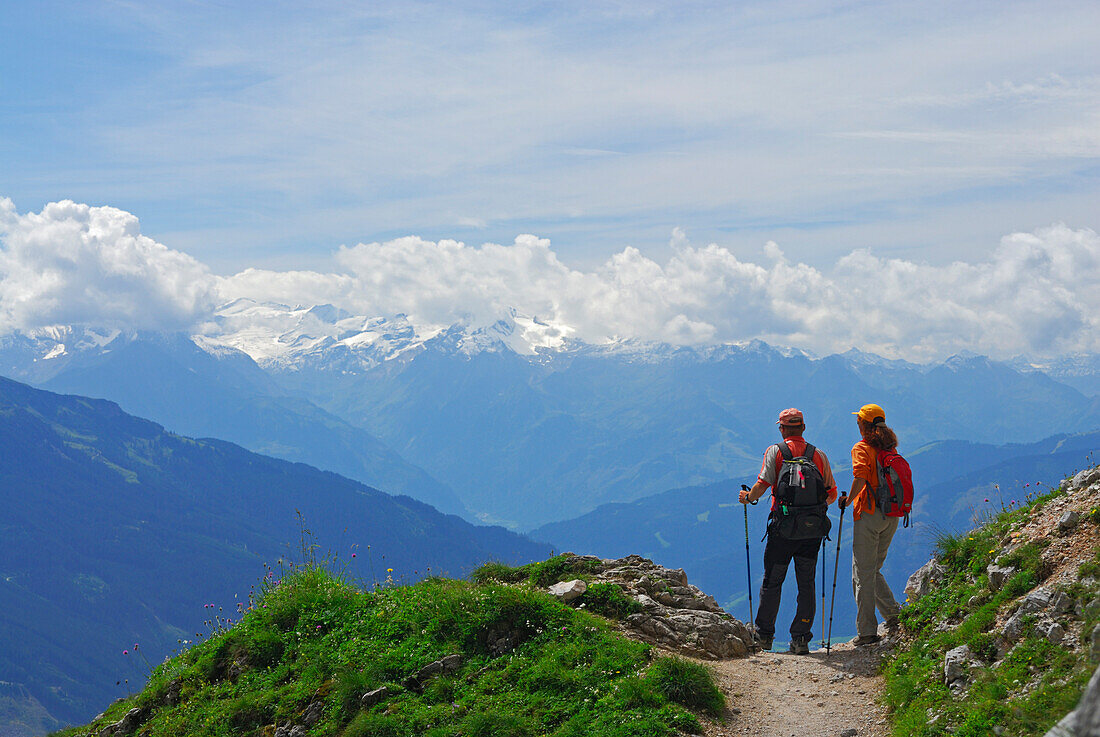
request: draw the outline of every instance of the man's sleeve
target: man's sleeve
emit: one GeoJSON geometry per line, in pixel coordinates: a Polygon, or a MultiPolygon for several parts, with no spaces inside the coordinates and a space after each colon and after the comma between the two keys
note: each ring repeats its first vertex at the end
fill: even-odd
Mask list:
{"type": "Polygon", "coordinates": [[[828,458],[822,451],[818,449],[817,452],[822,462],[822,474],[825,484],[827,492],[831,492],[837,488],[828,458]]]}
{"type": "Polygon", "coordinates": [[[773,487],[777,481],[777,475],[776,462],[779,451],[778,446],[772,444],[765,453],[760,472],[758,475],[758,480],[764,483],[769,487],[773,487]]]}

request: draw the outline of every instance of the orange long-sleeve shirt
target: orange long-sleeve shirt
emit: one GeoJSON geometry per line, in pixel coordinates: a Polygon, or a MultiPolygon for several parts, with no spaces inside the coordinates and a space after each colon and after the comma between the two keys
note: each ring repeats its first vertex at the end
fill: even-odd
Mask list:
{"type": "Polygon", "coordinates": [[[864,513],[873,514],[875,510],[875,501],[874,492],[878,484],[878,472],[877,453],[869,444],[861,440],[853,446],[851,453],[852,463],[852,471],[855,478],[866,481],[861,490],[856,492],[853,499],[849,500],[853,510],[853,519],[858,520],[864,513]]]}

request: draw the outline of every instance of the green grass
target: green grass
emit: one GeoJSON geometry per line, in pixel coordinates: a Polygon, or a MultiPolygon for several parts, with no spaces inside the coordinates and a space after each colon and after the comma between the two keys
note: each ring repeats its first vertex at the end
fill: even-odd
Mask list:
{"type": "Polygon", "coordinates": [[[589,585],[584,595],[572,603],[576,606],[610,619],[624,619],[630,615],[644,610],[641,604],[626,595],[618,585],[608,582],[591,583],[593,574],[599,565],[597,561],[583,560],[567,555],[558,555],[547,560],[513,568],[497,562],[486,563],[471,574],[471,580],[477,583],[501,582],[514,584],[523,583],[536,588],[546,588],[558,582],[577,579],[585,580],[589,585]]]}
{"type": "MultiPolygon", "coordinates": [[[[353,737],[371,735],[454,737],[535,737],[544,735],[663,736],[702,731],[697,714],[719,715],[725,702],[706,667],[677,659],[657,658],[649,646],[622,637],[603,619],[560,603],[544,593],[525,586],[429,579],[416,584],[364,591],[347,584],[321,567],[296,572],[265,592],[239,622],[155,669],[144,691],[109,708],[104,718],[90,726],[66,730],[58,735],[91,735],[135,707],[148,708],[152,715],[139,731],[148,737],[270,735],[274,725],[298,724],[310,703],[322,703],[322,718],[309,732],[316,737],[353,737]],[[417,685],[408,679],[425,665],[453,653],[463,655],[461,668],[417,685]],[[368,710],[359,706],[362,693],[385,686],[394,694],[368,710]],[[179,689],[180,702],[169,707],[164,698],[174,687],[179,689]],[[503,637],[512,645],[505,653],[495,646],[503,637]]],[[[553,566],[527,567],[527,577],[553,577],[553,566]]],[[[598,589],[611,607],[624,606],[610,589],[598,589]]]]}
{"type": "MultiPolygon", "coordinates": [[[[1049,494],[1029,498],[1026,504],[990,519],[984,526],[963,535],[939,535],[936,554],[947,572],[947,580],[928,595],[902,609],[902,625],[913,638],[911,648],[899,651],[884,667],[886,704],[891,708],[895,736],[930,737],[951,734],[957,737],[974,737],[993,734],[993,726],[1001,726],[1010,735],[1042,734],[1074,706],[1092,672],[1084,651],[1051,644],[1026,628],[1025,635],[997,666],[973,669],[970,689],[956,697],[943,682],[944,653],[964,643],[988,664],[997,653],[997,632],[992,630],[999,611],[1007,611],[1015,599],[1039,585],[1048,574],[1041,557],[1047,541],[1027,542],[1009,554],[1001,554],[1003,539],[1038,509],[1065,492],[1059,489],[1049,494]],[[998,592],[990,591],[985,567],[994,562],[1018,569],[998,592]],[[929,713],[941,714],[931,721],[929,713]]],[[[1083,604],[1098,594],[1078,583],[1062,588],[1083,604]]],[[[1081,567],[1100,566],[1100,557],[1081,567]]],[[[1091,631],[1091,622],[1085,622],[1086,631],[1091,631]]]]}
{"type": "Polygon", "coordinates": [[[475,582],[482,583],[492,581],[515,583],[526,580],[532,585],[545,588],[555,583],[579,578],[587,581],[591,574],[597,570],[600,562],[593,560],[586,560],[568,555],[558,555],[543,561],[533,563],[518,567],[510,567],[500,563],[493,562],[485,564],[474,572],[471,577],[475,582]]]}

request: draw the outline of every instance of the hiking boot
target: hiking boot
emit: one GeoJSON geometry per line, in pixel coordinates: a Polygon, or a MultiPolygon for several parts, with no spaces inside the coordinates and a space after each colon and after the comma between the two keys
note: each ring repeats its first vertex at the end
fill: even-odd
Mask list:
{"type": "Polygon", "coordinates": [[[773,638],[757,634],[759,635],[756,635],[754,644],[756,649],[760,651],[770,651],[773,644],[773,638]]]}
{"type": "Polygon", "coordinates": [[[804,641],[799,641],[791,640],[789,647],[789,652],[798,655],[808,655],[810,651],[809,649],[808,642],[804,641]]]}
{"type": "Polygon", "coordinates": [[[900,627],[899,617],[896,615],[887,618],[884,623],[884,626],[887,633],[890,637],[896,636],[900,627]]]}
{"type": "Polygon", "coordinates": [[[876,634],[870,635],[861,635],[852,640],[852,644],[857,647],[865,646],[875,644],[881,641],[882,638],[876,634]]]}

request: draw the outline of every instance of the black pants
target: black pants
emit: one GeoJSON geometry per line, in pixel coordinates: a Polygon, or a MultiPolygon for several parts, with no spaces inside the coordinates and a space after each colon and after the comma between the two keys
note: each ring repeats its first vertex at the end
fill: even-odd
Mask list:
{"type": "Polygon", "coordinates": [[[815,586],[816,565],[821,542],[820,538],[805,540],[789,540],[775,532],[768,536],[764,554],[764,577],[760,592],[760,602],[756,617],[756,628],[761,637],[772,638],[775,632],[775,622],[780,604],[782,585],[793,557],[797,586],[797,611],[790,628],[791,641],[809,642],[813,635],[811,628],[816,611],[815,586]]]}

